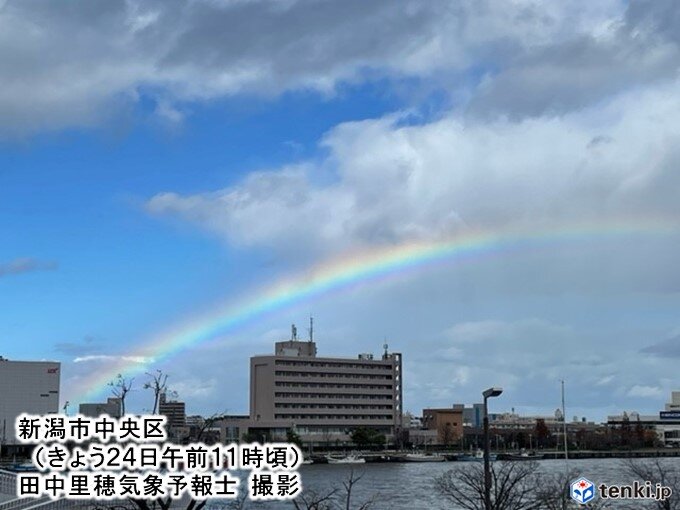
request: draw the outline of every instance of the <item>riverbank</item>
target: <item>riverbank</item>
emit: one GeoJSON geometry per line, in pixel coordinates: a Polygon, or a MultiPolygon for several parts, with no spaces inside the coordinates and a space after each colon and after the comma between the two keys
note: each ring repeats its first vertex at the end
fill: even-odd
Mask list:
{"type": "MultiPolygon", "coordinates": [[[[671,458],[680,457],[680,449],[658,448],[660,449],[618,450],[609,450],[605,451],[593,450],[575,450],[569,452],[569,459],[617,459],[640,458],[671,458]]],[[[413,462],[407,459],[407,455],[413,452],[353,452],[357,456],[363,458],[368,463],[390,463],[413,462]]],[[[555,460],[564,459],[564,451],[538,451],[527,458],[522,458],[515,452],[492,452],[492,456],[499,460],[555,460]]],[[[432,451],[428,454],[439,457],[443,457],[445,461],[452,462],[466,461],[470,459],[469,455],[458,452],[454,453],[449,451],[432,451]]],[[[310,457],[314,464],[323,464],[328,462],[326,454],[319,454],[310,457]]]]}

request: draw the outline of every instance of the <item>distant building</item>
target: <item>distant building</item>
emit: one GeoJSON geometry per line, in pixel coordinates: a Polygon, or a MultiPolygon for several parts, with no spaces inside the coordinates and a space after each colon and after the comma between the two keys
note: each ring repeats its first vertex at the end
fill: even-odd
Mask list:
{"type": "Polygon", "coordinates": [[[22,413],[40,414],[59,413],[60,368],[60,362],[40,361],[11,361],[0,356],[0,445],[16,444],[15,427],[15,421],[18,415],[22,413]]]}
{"type": "Polygon", "coordinates": [[[166,393],[161,393],[159,399],[159,414],[163,415],[167,417],[167,427],[182,427],[186,426],[186,406],[184,402],[173,400],[167,400],[166,393]]]}
{"type": "Polygon", "coordinates": [[[436,440],[437,444],[446,445],[458,442],[463,436],[463,410],[459,408],[435,408],[424,409],[422,421],[424,428],[432,431],[436,431],[436,440]]]}
{"type": "Polygon", "coordinates": [[[680,391],[673,391],[671,394],[671,401],[665,405],[665,412],[667,413],[676,412],[680,412],[680,391]]]}
{"type": "MultiPolygon", "coordinates": [[[[466,407],[464,404],[454,404],[452,408],[461,410],[463,414],[463,422],[465,426],[476,428],[481,428],[483,425],[484,412],[482,403],[476,403],[466,407]]],[[[494,419],[496,415],[489,412],[490,421],[494,419]]]]}
{"type": "Polygon", "coordinates": [[[664,409],[656,415],[640,415],[635,412],[628,413],[624,412],[622,415],[608,416],[607,425],[612,428],[617,429],[634,427],[638,427],[644,430],[650,430],[655,432],[659,441],[668,446],[680,447],[680,391],[672,391],[670,402],[666,403],[664,409]]]}
{"type": "Polygon", "coordinates": [[[423,427],[422,421],[422,417],[418,416],[414,416],[411,412],[405,412],[402,418],[402,422],[403,428],[408,429],[419,429],[423,427]]]}
{"type": "Polygon", "coordinates": [[[374,358],[372,354],[360,354],[354,359],[344,358],[318,357],[315,341],[298,341],[294,326],[291,340],[275,343],[275,355],[252,356],[250,367],[250,422],[246,428],[251,432],[278,429],[279,432],[293,426],[304,442],[325,445],[348,441],[352,430],[361,427],[371,428],[391,439],[401,426],[402,408],[402,354],[385,352],[380,358],[374,358]]]}
{"type": "Polygon", "coordinates": [[[221,440],[222,426],[222,422],[225,416],[213,416],[208,418],[198,415],[192,415],[186,417],[184,426],[175,425],[169,428],[170,434],[174,442],[185,444],[199,441],[208,444],[212,444],[221,440]]]}
{"type": "Polygon", "coordinates": [[[245,435],[249,434],[250,416],[246,415],[225,415],[219,419],[220,437],[220,442],[224,444],[234,442],[238,443],[242,441],[245,435]]]}
{"type": "Polygon", "coordinates": [[[79,405],[79,413],[85,416],[96,417],[102,414],[106,414],[117,418],[122,416],[122,402],[120,398],[108,398],[106,403],[83,403],[79,405]]]}
{"type": "MultiPolygon", "coordinates": [[[[187,424],[186,407],[185,402],[174,400],[168,400],[165,391],[159,395],[158,411],[160,415],[164,415],[167,419],[166,426],[170,440],[176,443],[184,443],[191,439],[192,435],[192,428],[187,424]]],[[[199,426],[198,430],[202,430],[199,426]]],[[[200,439],[203,440],[202,436],[200,439]]]]}

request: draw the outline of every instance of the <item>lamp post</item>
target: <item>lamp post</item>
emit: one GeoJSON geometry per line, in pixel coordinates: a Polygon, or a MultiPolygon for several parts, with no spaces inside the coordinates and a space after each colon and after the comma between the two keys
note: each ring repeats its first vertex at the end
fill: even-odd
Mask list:
{"type": "Polygon", "coordinates": [[[493,387],[483,391],[483,398],[484,416],[483,420],[484,434],[484,486],[485,510],[492,510],[490,494],[491,494],[491,481],[490,462],[489,439],[489,428],[488,407],[487,400],[492,397],[496,397],[502,394],[502,388],[497,387],[493,387]]]}

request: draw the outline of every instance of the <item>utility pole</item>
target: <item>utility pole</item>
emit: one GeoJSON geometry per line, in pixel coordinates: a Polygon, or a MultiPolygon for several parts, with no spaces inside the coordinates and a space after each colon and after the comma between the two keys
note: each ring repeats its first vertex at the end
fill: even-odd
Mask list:
{"type": "Polygon", "coordinates": [[[485,510],[492,510],[491,501],[491,486],[492,484],[490,466],[489,435],[488,400],[488,398],[497,397],[502,394],[502,388],[497,387],[493,387],[483,391],[483,406],[484,418],[483,420],[484,434],[484,496],[485,510]]]}
{"type": "Polygon", "coordinates": [[[567,426],[566,422],[565,401],[564,384],[564,380],[561,380],[561,396],[562,408],[563,422],[564,444],[564,450],[565,460],[568,460],[568,447],[567,426]]]}

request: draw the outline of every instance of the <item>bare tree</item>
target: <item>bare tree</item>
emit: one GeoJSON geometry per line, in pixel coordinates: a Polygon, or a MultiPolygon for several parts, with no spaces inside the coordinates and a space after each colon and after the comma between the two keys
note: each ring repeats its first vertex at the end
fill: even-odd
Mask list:
{"type": "Polygon", "coordinates": [[[195,439],[197,441],[211,442],[212,440],[214,443],[214,438],[210,438],[209,434],[216,422],[222,419],[226,413],[216,413],[207,418],[203,419],[201,423],[198,427],[195,439]]]}
{"type": "Polygon", "coordinates": [[[306,490],[304,494],[300,494],[292,503],[296,510],[368,510],[374,503],[377,496],[375,495],[365,501],[361,502],[354,506],[352,499],[354,486],[363,478],[363,475],[356,475],[352,469],[348,476],[342,483],[342,488],[334,487],[324,492],[318,492],[310,489],[306,490]]]}
{"type": "MultiPolygon", "coordinates": [[[[627,459],[622,462],[624,471],[630,476],[640,481],[650,481],[653,485],[660,484],[671,488],[672,493],[669,499],[661,501],[650,501],[648,508],[663,510],[680,510],[680,468],[677,464],[671,465],[658,458],[641,460],[635,459],[627,459]]],[[[635,508],[640,508],[639,502],[635,508]]]]}
{"type": "Polygon", "coordinates": [[[152,414],[156,414],[158,410],[160,397],[167,389],[167,384],[168,374],[163,373],[160,369],[157,369],[155,374],[147,372],[146,374],[151,379],[144,384],[144,389],[151,389],[154,394],[154,401],[152,414]]]}
{"type": "MultiPolygon", "coordinates": [[[[136,505],[139,510],[169,510],[173,504],[172,498],[160,498],[155,500],[131,499],[132,502],[136,505]]],[[[187,503],[186,510],[201,510],[206,504],[208,500],[199,501],[191,500],[187,503]]]]}
{"type": "MultiPolygon", "coordinates": [[[[352,510],[352,492],[355,485],[362,479],[364,475],[355,476],[354,471],[351,469],[349,476],[342,483],[344,490],[344,506],[345,510],[352,510]]],[[[374,496],[368,500],[361,503],[357,506],[357,510],[366,510],[372,506],[377,496],[374,496]]]]}
{"type": "Polygon", "coordinates": [[[443,445],[448,446],[454,441],[455,437],[454,431],[450,423],[441,424],[438,428],[438,439],[443,445]]]}
{"type": "Polygon", "coordinates": [[[228,502],[223,505],[224,510],[247,510],[249,500],[247,492],[244,491],[239,493],[239,495],[234,499],[228,502]]]}
{"type": "MultiPolygon", "coordinates": [[[[491,466],[492,481],[491,506],[492,510],[564,510],[575,507],[569,496],[569,483],[579,475],[575,472],[555,474],[539,474],[539,463],[532,461],[521,462],[494,462],[491,466]]],[[[451,470],[436,478],[435,483],[436,490],[459,507],[466,510],[484,510],[484,466],[480,463],[466,465],[458,469],[451,470]]],[[[603,508],[603,502],[597,501],[582,507],[594,509],[603,508]]]]}
{"type": "Polygon", "coordinates": [[[318,492],[313,489],[304,490],[306,491],[291,502],[296,510],[330,510],[337,507],[334,506],[334,499],[339,489],[338,488],[334,488],[322,493],[318,492]]]}
{"type": "MultiPolygon", "coordinates": [[[[573,481],[580,477],[579,471],[571,470],[569,472],[561,471],[557,473],[541,473],[536,476],[535,498],[540,504],[540,508],[546,510],[565,510],[575,508],[574,503],[570,495],[570,486],[573,481]]],[[[602,509],[606,508],[606,503],[601,500],[597,499],[585,505],[578,505],[578,508],[598,509],[602,509]]]]}
{"type": "MultiPolygon", "coordinates": [[[[527,462],[503,462],[493,463],[491,467],[492,483],[491,500],[493,510],[531,510],[541,508],[529,499],[532,488],[530,481],[538,468],[538,463],[531,461],[527,462]]],[[[460,507],[466,510],[485,510],[484,469],[482,463],[476,463],[446,472],[435,479],[435,489],[442,495],[460,507]]]]}
{"type": "Polygon", "coordinates": [[[132,389],[132,385],[134,378],[126,379],[122,374],[118,374],[115,380],[108,383],[111,388],[111,391],[114,396],[120,399],[121,403],[121,410],[122,416],[126,414],[125,402],[128,394],[132,389]]]}

